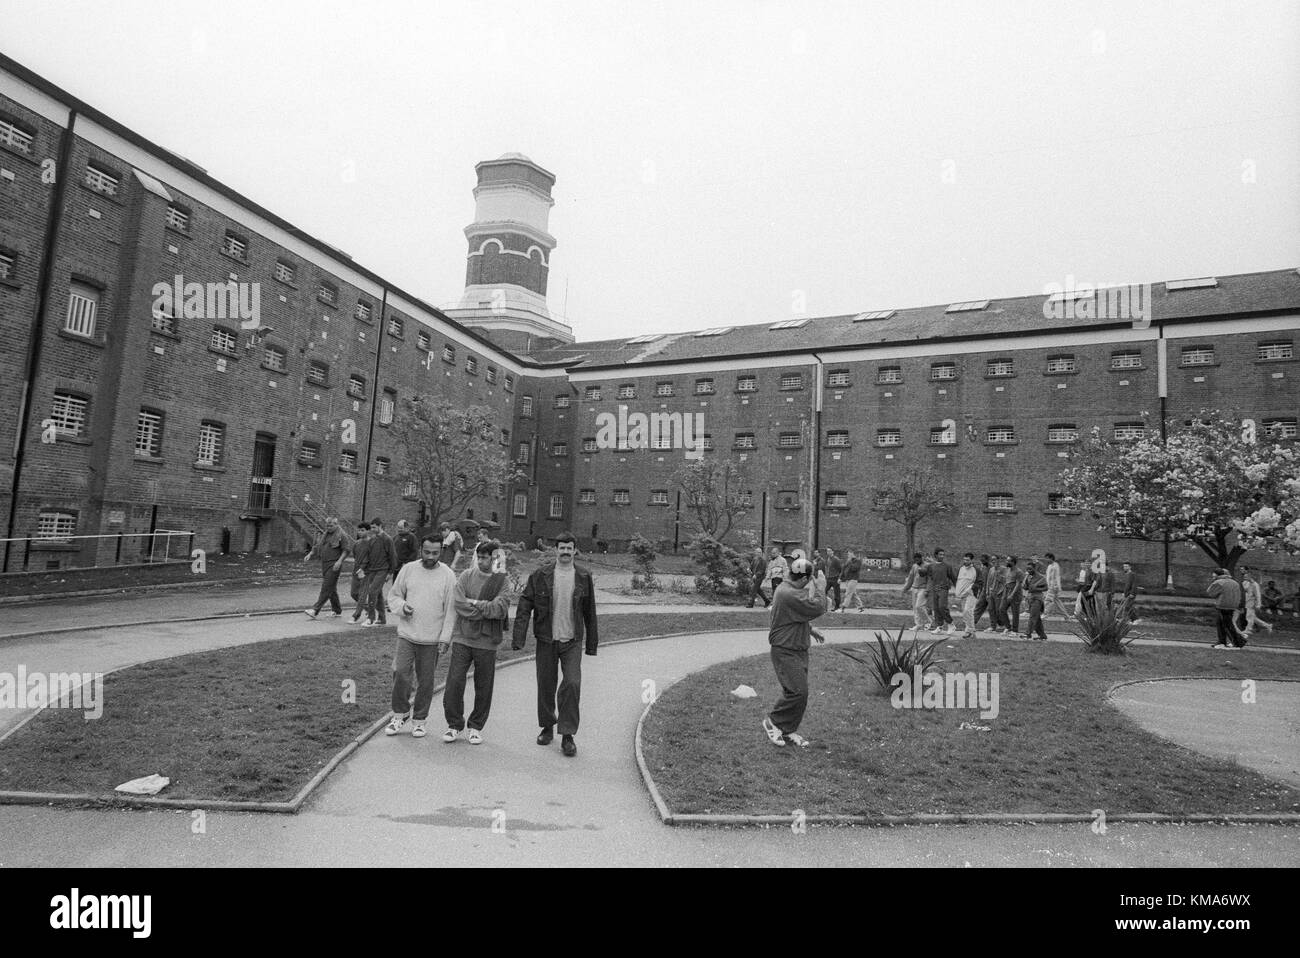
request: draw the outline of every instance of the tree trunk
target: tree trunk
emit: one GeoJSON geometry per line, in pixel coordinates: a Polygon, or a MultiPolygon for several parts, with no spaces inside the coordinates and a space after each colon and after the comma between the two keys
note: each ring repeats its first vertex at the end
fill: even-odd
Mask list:
{"type": "Polygon", "coordinates": [[[904,522],[905,530],[905,551],[902,557],[903,563],[905,568],[909,567],[915,550],[915,534],[918,523],[915,521],[904,522]]]}

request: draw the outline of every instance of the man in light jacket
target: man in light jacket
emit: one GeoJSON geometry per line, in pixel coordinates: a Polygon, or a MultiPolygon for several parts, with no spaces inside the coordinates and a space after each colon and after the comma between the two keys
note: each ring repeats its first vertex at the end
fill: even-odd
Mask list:
{"type": "Polygon", "coordinates": [[[1214,572],[1212,581],[1205,592],[1215,599],[1216,615],[1216,626],[1220,642],[1213,647],[1219,649],[1241,648],[1247,644],[1246,639],[1237,631],[1234,621],[1235,615],[1242,598],[1242,588],[1225,568],[1217,568],[1214,572]]]}
{"type": "Polygon", "coordinates": [[[964,554],[962,564],[957,573],[955,595],[964,620],[963,638],[975,637],[975,614],[976,600],[975,591],[980,573],[974,563],[974,554],[970,552],[964,554]]]}
{"type": "Polygon", "coordinates": [[[439,542],[426,537],[421,544],[420,560],[403,566],[388,594],[388,606],[397,618],[397,644],[394,656],[391,707],[394,715],[385,731],[390,736],[403,731],[410,720],[414,718],[413,737],[422,737],[427,733],[426,722],[434,690],[436,670],[440,654],[448,649],[456,619],[454,599],[455,576],[439,559],[439,542]],[[413,712],[411,703],[412,679],[415,685],[413,712]]]}

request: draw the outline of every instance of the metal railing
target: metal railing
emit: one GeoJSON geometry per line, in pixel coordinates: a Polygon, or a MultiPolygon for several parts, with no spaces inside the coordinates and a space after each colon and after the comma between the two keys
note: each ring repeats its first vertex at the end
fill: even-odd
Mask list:
{"type": "Polygon", "coordinates": [[[280,481],[281,507],[291,518],[299,518],[317,534],[323,532],[326,527],[325,520],[331,513],[326,502],[315,493],[311,489],[305,481],[297,479],[285,479],[280,481]]]}
{"type": "Polygon", "coordinates": [[[3,572],[23,572],[94,568],[123,565],[148,564],[187,560],[193,549],[194,531],[158,529],[152,532],[132,532],[70,536],[48,535],[0,539],[4,551],[3,572]]]}

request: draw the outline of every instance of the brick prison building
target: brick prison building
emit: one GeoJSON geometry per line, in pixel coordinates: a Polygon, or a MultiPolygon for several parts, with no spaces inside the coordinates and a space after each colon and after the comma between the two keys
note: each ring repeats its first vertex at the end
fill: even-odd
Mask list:
{"type": "MultiPolygon", "coordinates": [[[[547,275],[555,240],[546,230],[555,176],[520,153],[477,164],[476,219],[467,229],[466,288],[455,306],[436,309],[10,60],[0,57],[0,327],[5,337],[0,402],[14,413],[0,420],[0,514],[9,517],[7,537],[38,536],[29,568],[86,560],[87,547],[59,542],[60,536],[193,529],[200,548],[273,551],[299,547],[321,515],[422,519],[390,428],[401,401],[422,394],[491,407],[521,478],[471,506],[472,516],[499,521],[503,538],[530,541],[566,530],[619,547],[634,534],[683,542],[692,531],[671,476],[687,458],[672,442],[605,442],[609,421],[635,414],[675,414],[700,422],[706,454],[744,463],[753,509],[738,525],[760,541],[858,547],[883,563],[899,551],[900,531],[870,511],[874,490],[908,465],[930,465],[950,481],[957,512],[921,529],[925,546],[1028,554],[1050,550],[1068,564],[1101,547],[1114,560],[1133,560],[1145,585],[1183,579],[1209,564],[1198,549],[1135,540],[1062,506],[1057,478],[1071,445],[1094,430],[1124,440],[1211,407],[1287,437],[1296,436],[1300,275],[1294,270],[1154,283],[1132,304],[1101,294],[1037,295],[582,342],[546,309],[547,275]],[[176,277],[232,291],[197,318],[178,303],[160,310],[155,287],[176,277]],[[247,294],[259,290],[255,320],[247,294]]],[[[1252,564],[1281,570],[1279,558],[1261,554],[1252,564]]]]}

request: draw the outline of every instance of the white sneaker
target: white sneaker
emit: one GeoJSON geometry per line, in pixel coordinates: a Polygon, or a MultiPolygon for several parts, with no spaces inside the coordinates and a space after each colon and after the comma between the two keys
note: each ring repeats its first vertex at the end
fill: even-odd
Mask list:
{"type": "Polygon", "coordinates": [[[774,746],[782,747],[786,744],[784,735],[771,721],[769,717],[764,717],[762,724],[763,728],[774,746]]]}
{"type": "Polygon", "coordinates": [[[468,742],[472,745],[479,745],[483,743],[483,737],[481,731],[477,729],[469,729],[468,742]]]}
{"type": "Polygon", "coordinates": [[[328,618],[338,618],[342,616],[342,612],[337,612],[331,611],[323,614],[328,618]]]}
{"type": "Polygon", "coordinates": [[[316,619],[318,614],[316,610],[312,609],[305,609],[304,614],[308,617],[312,619],[316,619]]]}
{"type": "Polygon", "coordinates": [[[427,733],[426,722],[424,721],[416,721],[412,729],[412,737],[419,738],[425,737],[427,733]]]}
{"type": "Polygon", "coordinates": [[[452,743],[459,737],[459,730],[448,727],[442,736],[442,741],[445,743],[452,743]]]}
{"type": "Polygon", "coordinates": [[[375,620],[365,620],[360,623],[362,627],[373,627],[378,625],[378,622],[375,620]]]}
{"type": "Polygon", "coordinates": [[[953,635],[955,631],[954,627],[951,625],[949,625],[946,631],[945,635],[953,635]]]}
{"type": "Polygon", "coordinates": [[[404,730],[409,718],[407,714],[401,715],[394,715],[385,730],[385,734],[391,736],[395,735],[404,730]]]}
{"type": "Polygon", "coordinates": [[[786,741],[800,748],[806,748],[810,746],[810,742],[795,732],[791,732],[784,736],[786,741]]]}

